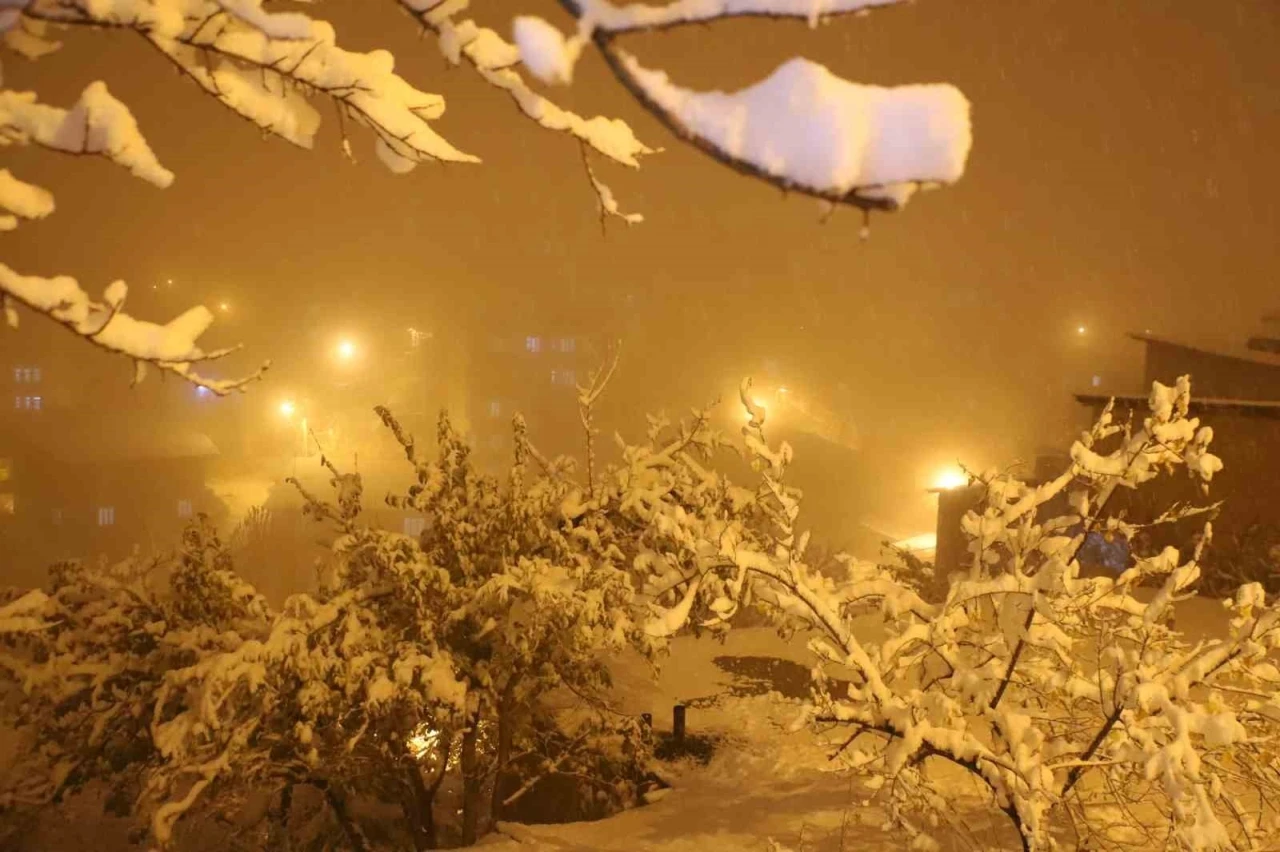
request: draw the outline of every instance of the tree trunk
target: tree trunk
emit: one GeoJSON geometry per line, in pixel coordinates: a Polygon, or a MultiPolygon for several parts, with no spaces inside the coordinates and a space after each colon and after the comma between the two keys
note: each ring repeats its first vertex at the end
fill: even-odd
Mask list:
{"type": "Polygon", "coordinates": [[[286,852],[291,849],[291,836],[289,830],[293,792],[293,783],[286,783],[281,791],[278,806],[268,810],[268,826],[267,849],[272,850],[278,850],[286,852]]]}
{"type": "Polygon", "coordinates": [[[370,845],[362,830],[352,817],[348,808],[345,793],[334,785],[326,781],[316,783],[323,792],[326,800],[335,815],[349,843],[356,852],[370,852],[370,845]]]}
{"type": "Polygon", "coordinates": [[[415,852],[421,852],[438,848],[433,809],[434,792],[424,783],[420,767],[414,762],[405,769],[409,793],[403,800],[402,807],[410,830],[415,852]]]}
{"type": "Polygon", "coordinates": [[[489,822],[489,831],[494,829],[502,811],[503,793],[503,780],[510,761],[514,735],[515,717],[514,695],[518,680],[513,677],[505,688],[497,714],[498,730],[497,752],[496,756],[489,822]]]}
{"type": "Polygon", "coordinates": [[[477,713],[463,735],[460,759],[463,783],[462,843],[466,847],[475,844],[478,839],[479,809],[482,797],[483,779],[480,770],[477,749],[479,718],[477,713]]]}

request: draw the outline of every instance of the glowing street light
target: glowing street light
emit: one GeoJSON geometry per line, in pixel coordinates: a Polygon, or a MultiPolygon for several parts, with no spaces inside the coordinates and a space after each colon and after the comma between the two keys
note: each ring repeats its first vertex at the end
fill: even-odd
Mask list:
{"type": "Polygon", "coordinates": [[[230,308],[229,304],[226,302],[221,302],[219,305],[219,310],[224,313],[229,312],[230,308]]]}
{"type": "Polygon", "coordinates": [[[1078,335],[1084,335],[1086,332],[1086,327],[1083,325],[1079,325],[1076,330],[1078,335]]]}
{"type": "Polygon", "coordinates": [[[350,361],[356,356],[356,345],[350,340],[343,340],[337,345],[336,353],[339,359],[343,361],[350,361]]]}
{"type": "Polygon", "coordinates": [[[288,400],[280,402],[278,409],[280,414],[287,419],[292,417],[297,409],[293,401],[288,400]]]}
{"type": "Polygon", "coordinates": [[[956,468],[950,468],[937,472],[933,480],[932,488],[940,490],[949,490],[963,487],[967,485],[969,481],[968,476],[962,471],[956,468]]]}

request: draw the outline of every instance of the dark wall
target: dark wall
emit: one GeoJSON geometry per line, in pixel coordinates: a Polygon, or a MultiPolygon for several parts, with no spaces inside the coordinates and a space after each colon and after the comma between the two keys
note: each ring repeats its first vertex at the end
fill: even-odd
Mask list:
{"type": "Polygon", "coordinates": [[[127,557],[137,545],[143,554],[174,546],[185,524],[202,511],[219,523],[226,517],[226,506],[205,487],[205,461],[188,459],[119,461],[114,463],[68,464],[29,453],[15,457],[11,480],[6,484],[15,495],[15,514],[0,519],[0,584],[27,584],[43,582],[44,569],[51,563],[67,558],[127,557]],[[189,503],[190,515],[180,514],[180,500],[189,503]],[[99,517],[99,508],[111,508],[110,516],[99,517]]]}
{"type": "Polygon", "coordinates": [[[1280,364],[1272,365],[1166,343],[1148,341],[1146,357],[1146,382],[1148,389],[1152,380],[1170,384],[1180,375],[1191,375],[1193,397],[1257,401],[1264,400],[1280,400],[1280,364]]]}

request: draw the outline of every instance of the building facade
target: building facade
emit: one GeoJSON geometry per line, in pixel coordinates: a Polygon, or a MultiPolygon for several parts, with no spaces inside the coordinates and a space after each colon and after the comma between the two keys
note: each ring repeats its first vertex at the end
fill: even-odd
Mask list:
{"type": "MultiPolygon", "coordinates": [[[[46,358],[8,343],[0,355],[0,392],[6,404],[0,406],[0,584],[42,583],[48,564],[68,558],[125,557],[137,546],[144,552],[167,548],[177,541],[182,527],[200,512],[221,520],[226,508],[206,487],[207,471],[219,452],[209,437],[193,429],[191,420],[178,423],[159,414],[163,409],[142,399],[141,411],[129,406],[103,406],[85,401],[84,376],[69,367],[56,349],[46,358]]],[[[123,375],[117,377],[126,390],[128,381],[123,375]]]]}
{"type": "MultiPolygon", "coordinates": [[[[1264,581],[1274,589],[1280,587],[1280,502],[1276,499],[1280,473],[1280,357],[1254,339],[1247,346],[1232,350],[1187,344],[1145,334],[1134,334],[1129,337],[1144,346],[1143,387],[1127,394],[1079,393],[1074,396],[1088,411],[1088,423],[1094,422],[1107,402],[1115,399],[1114,419],[1120,423],[1131,417],[1139,424],[1148,413],[1149,388],[1156,380],[1170,386],[1181,375],[1191,376],[1192,400],[1190,414],[1214,429],[1213,451],[1224,460],[1224,470],[1217,474],[1206,497],[1196,481],[1185,475],[1164,476],[1139,490],[1117,490],[1107,510],[1137,522],[1149,521],[1177,502],[1200,505],[1221,500],[1223,505],[1213,521],[1214,537],[1204,561],[1203,589],[1212,593],[1225,592],[1244,580],[1264,581]]],[[[969,558],[966,539],[959,531],[960,518],[982,500],[981,489],[959,489],[939,492],[936,564],[945,571],[956,569],[969,558]]],[[[1204,517],[1142,532],[1133,544],[1134,555],[1146,555],[1170,544],[1185,550],[1202,528],[1204,517]]],[[[1085,570],[1115,570],[1126,564],[1130,553],[1122,543],[1095,536],[1081,549],[1080,560],[1085,570]]],[[[1032,476],[1033,484],[1064,468],[1065,458],[1032,476]]],[[[1064,512],[1046,508],[1044,518],[1064,512]]]]}

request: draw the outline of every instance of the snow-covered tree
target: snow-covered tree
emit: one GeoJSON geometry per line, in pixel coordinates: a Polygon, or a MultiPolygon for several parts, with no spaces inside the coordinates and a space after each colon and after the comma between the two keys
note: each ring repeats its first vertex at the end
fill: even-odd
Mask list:
{"type": "MultiPolygon", "coordinates": [[[[317,595],[296,595],[274,614],[229,569],[209,533],[192,532],[165,599],[113,574],[68,569],[55,577],[53,592],[12,596],[0,609],[1,660],[29,694],[26,712],[39,733],[19,794],[38,800],[92,775],[134,779],[161,844],[188,810],[232,802],[248,787],[321,787],[352,848],[368,848],[346,800],[354,791],[401,799],[417,847],[431,845],[430,800],[449,771],[462,775],[465,840],[482,831],[487,791],[491,814],[551,773],[606,751],[616,763],[637,756],[634,723],[610,721],[607,654],[633,648],[653,659],[667,637],[688,627],[722,633],[744,607],[760,606],[805,639],[816,658],[813,695],[798,720],[831,737],[834,752],[917,849],[934,849],[946,834],[993,846],[983,808],[1013,827],[995,841],[1022,849],[1265,849],[1280,830],[1277,754],[1280,612],[1255,583],[1222,602],[1231,617],[1226,637],[1184,636],[1172,624],[1173,606],[1194,592],[1211,525],[1183,552],[1171,547],[1113,577],[1080,577],[1079,548],[1096,530],[1131,539],[1141,527],[1108,510],[1114,494],[1179,470],[1207,486],[1223,464],[1210,450],[1214,433],[1189,414],[1190,382],[1154,386],[1143,422],[1114,423],[1110,406],[1071,449],[1069,466],[1051,480],[1032,486],[995,470],[981,475],[986,502],[963,518],[973,557],[938,596],[920,594],[914,571],[843,559],[844,575],[806,562],[807,536],[796,532],[801,495],[784,481],[792,449],[765,441],[763,411],[741,390],[748,415],[739,449],[760,476],[754,489],[735,485],[716,469],[716,455],[731,446],[701,410],[678,424],[653,416],[640,444],[616,436],[622,460],[601,466],[595,450],[592,409],[608,374],[598,375],[578,395],[588,442],[584,467],[538,454],[517,417],[514,464],[505,482],[476,473],[466,445],[442,417],[434,460],[427,460],[387,411],[380,412],[414,468],[415,485],[389,502],[427,521],[417,538],[362,523],[362,482],[331,467],[335,499],[306,498],[307,511],[335,527],[333,571],[317,595]],[[1070,512],[1050,509],[1062,496],[1070,512]]],[[[1148,524],[1163,525],[1209,517],[1213,506],[1174,506],[1148,524]]]]}
{"type": "Polygon", "coordinates": [[[567,459],[547,460],[529,443],[522,419],[514,420],[515,457],[506,482],[476,472],[467,446],[442,415],[435,458],[428,461],[387,410],[378,412],[403,446],[417,483],[390,504],[423,515],[425,528],[417,538],[367,525],[361,518],[363,487],[359,475],[340,472],[326,460],[336,494],[328,502],[304,492],[306,511],[334,528],[332,569],[317,594],[296,594],[276,613],[233,572],[223,544],[203,524],[188,531],[182,552],[163,594],[117,570],[66,567],[55,572],[52,593],[28,592],[0,609],[0,636],[12,650],[0,660],[28,697],[17,721],[35,734],[11,800],[40,803],[92,777],[132,787],[157,843],[168,846],[183,815],[238,806],[249,790],[266,789],[282,797],[271,821],[283,827],[294,787],[319,788],[352,849],[370,848],[348,802],[354,793],[400,802],[415,848],[437,845],[432,803],[447,773],[462,776],[462,841],[471,843],[499,813],[553,773],[580,776],[620,804],[633,797],[646,752],[639,720],[616,713],[608,706],[609,653],[632,649],[651,659],[661,650],[671,617],[650,611],[637,585],[656,563],[684,564],[697,544],[666,518],[699,510],[701,495],[680,459],[707,458],[716,445],[704,415],[665,441],[656,420],[648,443],[629,452],[623,468],[596,471],[592,409],[608,375],[600,373],[579,396],[588,443],[585,479],[567,459]],[[106,742],[117,748],[110,760],[97,756],[106,742]]]}
{"type": "MultiPolygon", "coordinates": [[[[694,91],[680,86],[619,46],[627,34],[747,16],[804,19],[812,25],[829,16],[866,11],[898,0],[680,0],[663,5],[615,4],[607,0],[561,0],[577,28],[569,38],[540,17],[518,16],[511,23],[511,40],[465,16],[469,0],[397,0],[401,8],[430,33],[449,62],[469,66],[489,85],[510,95],[520,113],[544,128],[566,134],[582,144],[589,182],[601,214],[636,223],[642,215],[622,212],[617,199],[586,159],[588,149],[613,162],[634,168],[655,149],[640,141],[624,121],[598,116],[588,118],[559,107],[523,79],[521,66],[547,84],[568,83],[582,50],[596,49],[625,90],[679,138],[745,174],[834,205],[851,205],[865,210],[897,210],[917,189],[951,183],[961,178],[971,143],[968,101],[949,84],[890,88],[853,84],[806,58],[791,59],[758,84],[735,93],[694,91]]],[[[434,128],[446,105],[441,95],[419,89],[395,72],[394,56],[382,49],[363,53],[343,49],[332,26],[302,10],[274,11],[259,0],[0,0],[0,30],[5,48],[33,60],[60,49],[55,31],[66,28],[134,33],[161,57],[153,73],[174,67],[197,87],[265,132],[303,148],[312,147],[320,122],[317,101],[330,101],[340,118],[342,150],[353,155],[349,127],[362,127],[372,135],[378,158],[398,174],[423,162],[478,163],[479,158],[447,141],[434,128]]],[[[70,277],[23,274],[0,263],[0,291],[8,324],[16,325],[19,305],[59,323],[87,341],[134,360],[138,379],[149,364],[222,394],[242,389],[262,373],[220,380],[195,369],[234,350],[204,350],[197,342],[213,320],[206,307],[193,307],[166,325],[135,319],[124,311],[126,284],[115,280],[95,299],[70,277]]],[[[110,159],[159,188],[175,179],[153,154],[130,111],[98,80],[69,109],[40,103],[36,93],[0,90],[0,141],[110,159]]],[[[0,230],[53,213],[53,195],[6,172],[0,174],[0,230]]]]}
{"type": "MultiPolygon", "coordinates": [[[[1005,841],[1025,849],[1268,849],[1280,828],[1275,736],[1280,719],[1280,672],[1270,659],[1280,642],[1280,614],[1258,584],[1245,585],[1223,603],[1231,615],[1228,637],[1184,637],[1170,624],[1174,603],[1194,593],[1201,555],[1212,536],[1209,522],[1193,545],[1140,560],[1117,577],[1080,578],[1077,553],[1091,530],[1133,537],[1139,526],[1107,513],[1111,495],[1180,468],[1206,486],[1222,462],[1208,451],[1213,431],[1187,415],[1190,386],[1185,376],[1172,387],[1153,384],[1150,415],[1141,423],[1115,424],[1109,407],[1072,448],[1070,466],[1052,480],[1032,487],[995,470],[981,476],[986,503],[963,518],[973,560],[950,581],[942,600],[924,600],[907,572],[846,559],[847,576],[838,580],[815,573],[805,562],[806,537],[795,532],[800,496],[783,483],[791,449],[764,442],[762,413],[742,394],[753,420],[742,431],[765,487],[762,504],[775,528],[767,541],[752,540],[728,525],[698,566],[684,566],[685,595],[675,613],[720,627],[738,604],[754,596],[807,636],[817,659],[813,698],[801,719],[836,737],[835,757],[866,778],[866,788],[886,809],[889,825],[906,831],[916,849],[938,849],[936,835],[960,834],[984,849],[993,845],[986,825],[968,820],[984,806],[1004,815],[1017,832],[1005,841]],[[1046,518],[1046,505],[1064,493],[1072,514],[1046,518]]],[[[1174,506],[1151,523],[1166,524],[1208,513],[1213,507],[1174,506]]]]}

